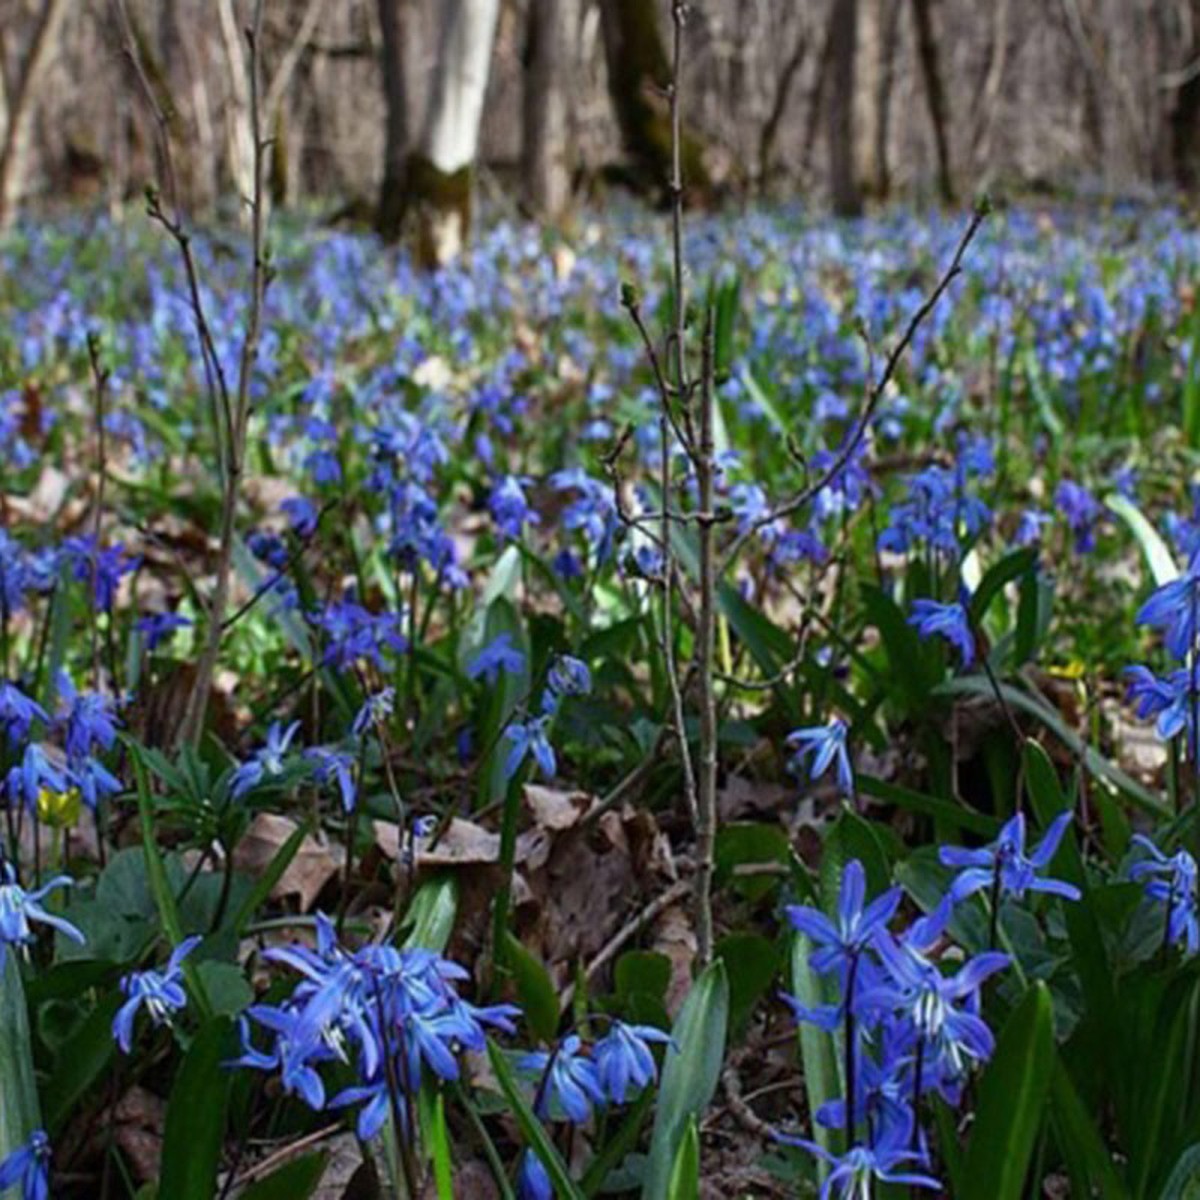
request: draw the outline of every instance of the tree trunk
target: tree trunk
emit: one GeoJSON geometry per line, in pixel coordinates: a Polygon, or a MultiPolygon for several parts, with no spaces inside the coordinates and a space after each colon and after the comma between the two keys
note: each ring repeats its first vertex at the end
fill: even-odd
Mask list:
{"type": "MultiPolygon", "coordinates": [[[[665,91],[671,78],[668,59],[651,0],[599,0],[610,99],[631,168],[630,183],[639,191],[664,195],[670,178],[671,150],[669,107],[665,91]]],[[[699,139],[685,130],[681,148],[684,178],[690,192],[708,191],[710,184],[699,139]]]]}
{"type": "Polygon", "coordinates": [[[877,194],[881,200],[887,199],[891,189],[890,160],[889,154],[891,131],[891,100],[895,78],[895,67],[898,50],[899,17],[901,5],[900,0],[881,0],[880,33],[877,48],[878,55],[875,93],[873,98],[875,109],[873,168],[874,183],[877,194]]]}
{"type": "Polygon", "coordinates": [[[6,99],[7,118],[0,147],[0,230],[12,224],[25,187],[31,128],[38,90],[57,44],[59,31],[68,7],[64,0],[43,0],[29,45],[23,57],[23,63],[6,99]]]}
{"type": "Polygon", "coordinates": [[[382,33],[383,49],[382,59],[386,120],[383,175],[375,222],[377,232],[387,241],[396,242],[401,234],[405,212],[405,176],[410,134],[405,62],[407,0],[378,0],[378,13],[382,33]]]}
{"type": "Polygon", "coordinates": [[[941,71],[939,46],[933,23],[932,0],[912,0],[912,4],[918,56],[935,145],[939,193],[946,204],[954,203],[954,190],[949,147],[947,106],[941,71]]]}
{"type": "Polygon", "coordinates": [[[1200,54],[1200,0],[1190,0],[1191,43],[1186,54],[1182,56],[1184,76],[1177,91],[1169,119],[1170,158],[1172,175],[1177,186],[1185,190],[1193,190],[1200,181],[1200,71],[1196,71],[1192,65],[1200,54]]]}
{"type": "Polygon", "coordinates": [[[525,203],[531,213],[545,220],[558,221],[566,214],[570,204],[573,151],[570,109],[568,99],[571,78],[577,69],[576,44],[581,14],[579,0],[531,0],[525,60],[522,136],[522,172],[525,203]]]}
{"type": "Polygon", "coordinates": [[[499,0],[445,0],[441,35],[429,107],[418,150],[409,158],[406,169],[406,193],[416,212],[418,228],[417,259],[425,267],[439,267],[454,259],[466,244],[470,229],[474,166],[477,153],[482,114],[499,11],[499,0]]]}
{"type": "Polygon", "coordinates": [[[858,17],[857,0],[834,0],[830,16],[829,47],[830,72],[827,118],[831,204],[839,216],[859,216],[862,211],[862,196],[855,170],[854,126],[855,68],[858,17]]]}

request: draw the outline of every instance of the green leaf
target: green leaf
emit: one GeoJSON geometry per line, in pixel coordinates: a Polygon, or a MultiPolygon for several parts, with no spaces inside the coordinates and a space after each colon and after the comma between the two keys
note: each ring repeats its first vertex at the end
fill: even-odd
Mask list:
{"type": "Polygon", "coordinates": [[[628,1109],[616,1131],[606,1138],[603,1146],[589,1164],[584,1174],[581,1186],[586,1196],[591,1197],[601,1189],[610,1174],[637,1145],[642,1126],[652,1107],[656,1089],[648,1086],[628,1109]]]}
{"type": "Polygon", "coordinates": [[[1037,550],[1032,547],[1024,547],[1008,554],[992,565],[984,574],[970,601],[970,615],[975,626],[982,621],[994,597],[999,594],[1005,585],[1023,576],[1037,562],[1037,550]]]}
{"type": "Polygon", "coordinates": [[[584,1200],[584,1194],[572,1178],[568,1168],[542,1125],[523,1096],[505,1054],[489,1038],[488,1045],[488,1056],[498,1083],[526,1142],[541,1161],[549,1176],[559,1200],[584,1200]]]}
{"type": "Polygon", "coordinates": [[[272,891],[292,862],[299,850],[307,833],[307,826],[302,824],[295,829],[275,855],[266,869],[254,882],[253,886],[234,914],[231,926],[240,937],[257,910],[268,900],[272,891]]]}
{"type": "Polygon", "coordinates": [[[1161,586],[1177,579],[1180,573],[1169,548],[1152,524],[1130,499],[1120,494],[1114,494],[1105,498],[1104,504],[1128,525],[1141,549],[1156,585],[1161,586]]]}
{"type": "Polygon", "coordinates": [[[194,1039],[184,1058],[172,1088],[166,1114],[159,1193],[174,1200],[211,1200],[215,1194],[232,1074],[223,1064],[229,1050],[231,1023],[226,1017],[218,1017],[206,1023],[194,1039]]]}
{"type": "Polygon", "coordinates": [[[32,1059],[28,1012],[17,955],[13,948],[0,944],[0,955],[4,955],[0,977],[0,1161],[26,1143],[33,1132],[42,1127],[32,1059]]]}
{"type": "Polygon", "coordinates": [[[458,894],[456,881],[450,873],[432,876],[418,888],[409,905],[404,918],[405,933],[403,939],[403,946],[442,952],[448,943],[457,916],[458,894]]]}
{"type": "Polygon", "coordinates": [[[740,377],[747,394],[756,407],[760,410],[778,435],[785,441],[789,434],[789,428],[771,399],[760,386],[750,370],[747,368],[742,370],[740,377]]]}
{"type": "Polygon", "coordinates": [[[112,1022],[124,998],[114,990],[95,1006],[81,1025],[69,1038],[57,1057],[56,1067],[44,1089],[46,1128],[52,1138],[56,1136],[78,1103],[109,1065],[114,1055],[115,1044],[112,1032],[112,1022]]]}
{"type": "Polygon", "coordinates": [[[862,794],[884,801],[904,810],[921,814],[953,827],[991,839],[997,835],[1000,824],[996,819],[955,802],[932,796],[868,775],[859,775],[855,779],[857,790],[862,794]]]}
{"type": "Polygon", "coordinates": [[[534,1034],[542,1041],[548,1043],[554,1039],[559,1022],[559,1010],[557,994],[546,968],[514,935],[505,931],[505,961],[513,975],[526,1021],[534,1034]]]}
{"type": "Polygon", "coordinates": [[[714,948],[715,957],[725,963],[730,984],[730,1024],[735,1029],[741,1029],[762,997],[770,987],[779,968],[778,951],[775,943],[760,934],[749,932],[734,932],[720,939],[714,948]]]}
{"type": "Polygon", "coordinates": [[[724,964],[716,960],[696,979],[678,1015],[672,1031],[673,1044],[664,1062],[642,1193],[643,1200],[664,1200],[679,1145],[685,1136],[689,1120],[703,1113],[716,1091],[724,1055],[729,1009],[729,985],[724,964]]]}
{"type": "Polygon", "coordinates": [[[433,1165],[433,1174],[439,1200],[454,1200],[452,1176],[452,1163],[448,1133],[445,1116],[444,1094],[425,1083],[418,1093],[419,1119],[422,1139],[433,1165]]]}
{"type": "Polygon", "coordinates": [[[924,653],[916,630],[908,624],[904,614],[893,599],[874,584],[863,584],[862,589],[864,609],[868,623],[877,628],[884,644],[890,669],[885,682],[895,697],[912,716],[925,715],[930,694],[939,683],[941,675],[933,655],[924,653]]]}
{"type": "Polygon", "coordinates": [[[1098,1194],[1103,1200],[1126,1200],[1128,1191],[1119,1176],[1103,1136],[1079,1094],[1059,1054],[1056,1061],[1051,1084],[1051,1118],[1057,1134],[1057,1140],[1072,1178],[1072,1188],[1078,1187],[1081,1196],[1098,1194]]]}
{"type": "Polygon", "coordinates": [[[697,1200],[699,1193],[700,1154],[696,1118],[692,1117],[688,1122],[685,1133],[680,1143],[672,1168],[668,1189],[668,1200],[697,1200]]]}
{"type": "MultiPolygon", "coordinates": [[[[1000,691],[1008,705],[1036,717],[1078,758],[1082,757],[1084,764],[1093,775],[1125,795],[1140,808],[1156,817],[1168,817],[1172,814],[1164,801],[1110,762],[1084,741],[1044,699],[1020,688],[1001,682],[1000,691]]],[[[985,696],[994,700],[994,693],[990,682],[981,676],[967,675],[948,680],[935,689],[935,694],[947,696],[985,696]]]]}
{"type": "Polygon", "coordinates": [[[1192,1145],[1181,1154],[1158,1200],[1200,1200],[1200,1143],[1192,1145]]]}
{"type": "MultiPolygon", "coordinates": [[[[826,1103],[841,1096],[842,1090],[833,1039],[810,1022],[799,1022],[797,1028],[808,1112],[814,1114],[826,1103]]],[[[792,995],[805,1007],[814,1008],[829,1002],[830,998],[822,981],[808,964],[813,947],[807,937],[798,933],[792,940],[790,977],[792,995]]],[[[829,1152],[834,1150],[835,1135],[832,1129],[812,1121],[811,1132],[812,1140],[829,1152]]]]}
{"type": "Polygon", "coordinates": [[[976,1116],[965,1162],[962,1200],[1020,1200],[1026,1195],[1025,1182],[1042,1122],[1055,1058],[1051,996],[1045,984],[1039,981],[1024,995],[1002,1030],[992,1059],[980,1080],[976,1116]]]}
{"type": "MultiPolygon", "coordinates": [[[[169,883],[167,872],[156,838],[153,807],[148,776],[142,750],[139,744],[127,737],[124,742],[129,751],[136,778],[138,805],[147,876],[161,922],[173,949],[181,943],[185,937],[175,895],[169,883]]],[[[202,1017],[212,1018],[214,1010],[191,955],[182,962],[182,972],[202,1017]]]]}
{"type": "Polygon", "coordinates": [[[240,1193],[240,1200],[306,1200],[314,1194],[325,1172],[328,1156],[324,1151],[297,1157],[269,1175],[251,1185],[240,1193]]]}

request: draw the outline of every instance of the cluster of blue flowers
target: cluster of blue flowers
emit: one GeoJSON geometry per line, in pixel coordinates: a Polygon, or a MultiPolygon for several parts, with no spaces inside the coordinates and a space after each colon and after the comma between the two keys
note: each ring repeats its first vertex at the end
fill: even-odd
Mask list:
{"type": "Polygon", "coordinates": [[[843,870],[835,918],[805,904],[787,908],[789,923],[810,943],[809,964],[818,976],[831,977],[837,988],[837,1002],[810,1007],[788,996],[795,1016],[829,1034],[842,1032],[846,1094],[823,1105],[814,1115],[817,1125],[845,1133],[845,1151],[838,1155],[817,1141],[780,1134],[781,1138],[816,1155],[829,1165],[820,1196],[853,1200],[870,1195],[876,1181],[936,1189],[941,1186],[931,1173],[928,1143],[921,1125],[923,1099],[934,1094],[953,1107],[959,1104],[972,1073],[992,1055],[995,1039],[982,1014],[983,983],[1010,964],[1008,956],[992,949],[963,960],[948,942],[948,926],[956,905],[985,889],[993,906],[1037,891],[1076,901],[1081,895],[1073,885],[1044,876],[1071,818],[1067,812],[1053,822],[1036,848],[1026,853],[1024,817],[1019,814],[1006,823],[995,843],[976,850],[944,847],[941,862],[960,871],[937,908],[897,932],[890,927],[903,899],[902,888],[893,886],[867,903],[865,869],[854,859],[843,870]]]}
{"type": "Polygon", "coordinates": [[[507,780],[513,778],[527,757],[531,755],[544,776],[549,778],[555,775],[557,768],[556,754],[549,738],[550,729],[564,699],[588,694],[591,689],[591,677],[587,665],[580,660],[568,655],[562,655],[556,659],[548,671],[546,685],[541,696],[540,713],[524,720],[511,722],[505,730],[505,738],[510,743],[504,766],[504,773],[507,780]]]}
{"type": "Polygon", "coordinates": [[[514,1034],[518,1010],[510,1005],[478,1007],[461,997],[456,986],[469,976],[462,967],[432,952],[373,943],[352,951],[340,946],[332,923],[318,914],[315,949],[300,945],[265,951],[265,958],[292,968],[300,977],[290,996],[279,1005],[253,1004],[241,1021],[243,1052],[234,1064],[278,1073],[284,1091],[297,1096],[314,1110],[358,1106],[357,1127],[360,1138],[374,1138],[390,1115],[399,1123],[399,1135],[413,1137],[413,1104],[423,1079],[458,1080],[462,1052],[484,1050],[488,1027],[514,1034]],[[329,1097],[321,1068],[335,1061],[350,1066],[358,1082],[329,1097]],[[255,1027],[265,1035],[266,1046],[256,1045],[255,1027]]]}

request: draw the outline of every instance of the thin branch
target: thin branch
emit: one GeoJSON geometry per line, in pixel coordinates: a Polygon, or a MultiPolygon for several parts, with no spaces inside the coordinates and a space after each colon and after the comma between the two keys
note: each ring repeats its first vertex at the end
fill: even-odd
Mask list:
{"type": "Polygon", "coordinates": [[[863,439],[887,387],[918,329],[927,318],[952,282],[961,273],[964,256],[990,210],[987,202],[979,202],[958,244],[949,266],[933,290],[912,316],[903,334],[886,358],[882,374],[869,388],[865,403],[851,431],[825,471],[795,494],[745,525],[723,554],[718,567],[718,578],[726,574],[750,540],[764,528],[799,511],[836,478],[851,460],[863,439]]]}

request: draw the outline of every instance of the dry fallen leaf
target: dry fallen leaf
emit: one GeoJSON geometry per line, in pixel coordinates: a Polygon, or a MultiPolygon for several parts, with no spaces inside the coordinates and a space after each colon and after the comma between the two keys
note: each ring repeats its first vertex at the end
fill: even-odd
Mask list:
{"type": "MultiPolygon", "coordinates": [[[[301,912],[308,912],[327,882],[338,873],[344,861],[344,850],[337,845],[322,842],[307,834],[302,840],[298,851],[271,892],[271,899],[298,896],[301,912]]],[[[295,821],[274,813],[258,813],[234,851],[234,864],[237,869],[252,876],[261,875],[274,860],[279,851],[299,827],[295,821]]]]}
{"type": "Polygon", "coordinates": [[[581,791],[566,791],[535,784],[527,784],[524,788],[524,798],[526,806],[535,824],[540,827],[556,831],[568,829],[576,825],[595,803],[595,798],[589,794],[581,791]]]}

